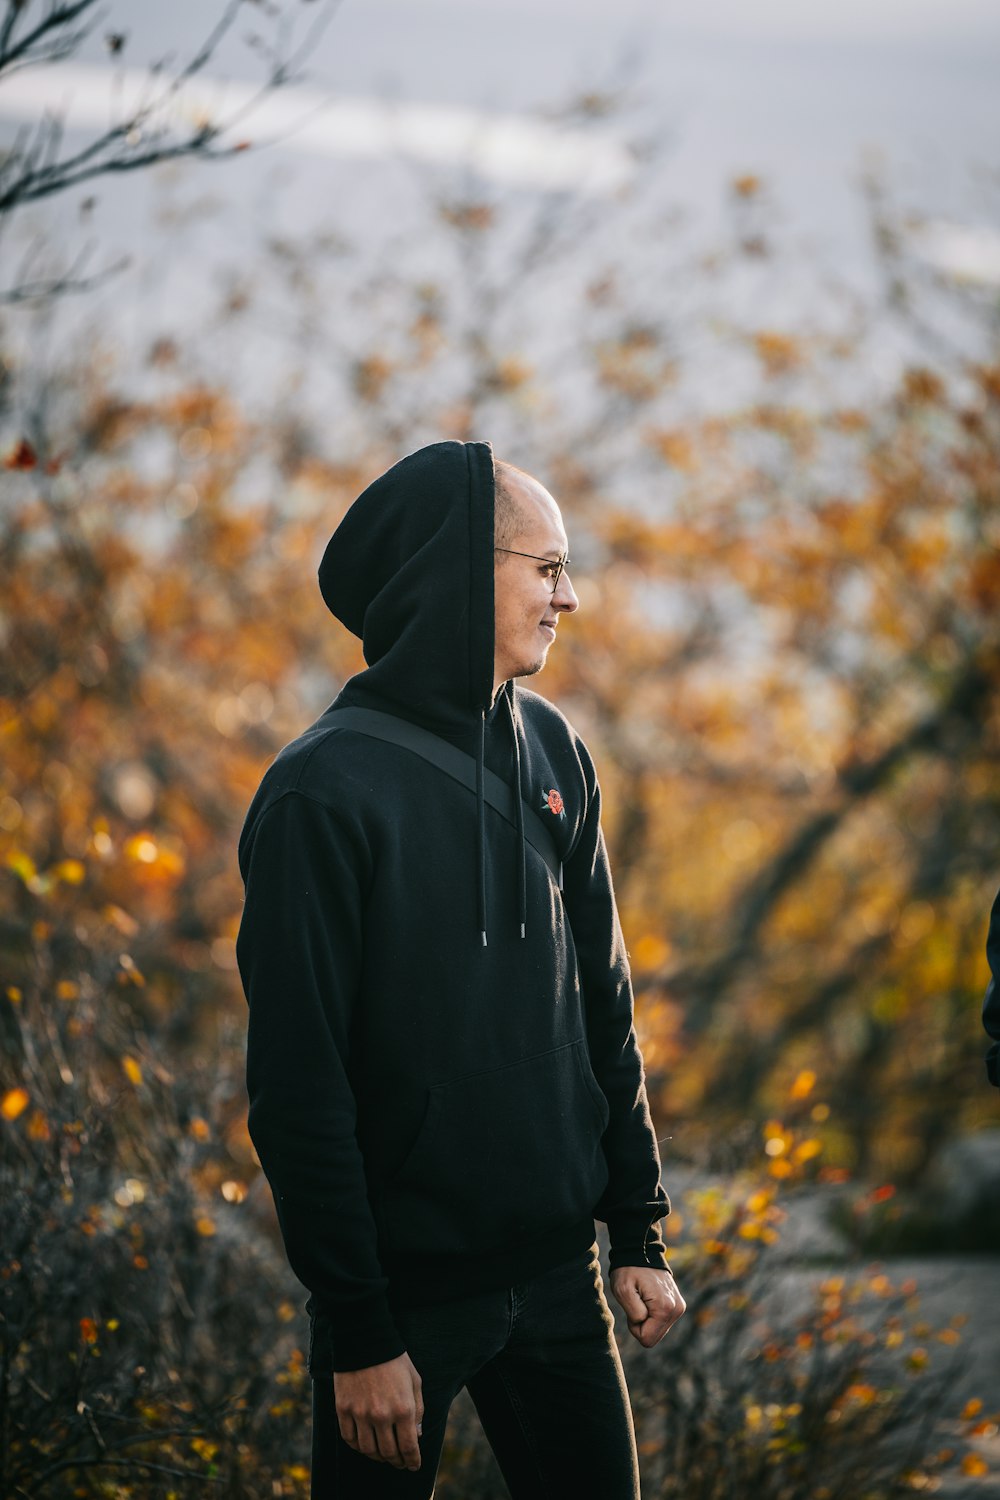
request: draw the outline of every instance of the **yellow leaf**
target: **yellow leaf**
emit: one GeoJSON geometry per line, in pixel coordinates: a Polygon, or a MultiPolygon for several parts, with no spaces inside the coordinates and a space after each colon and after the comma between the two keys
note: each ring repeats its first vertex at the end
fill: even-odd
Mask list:
{"type": "Polygon", "coordinates": [[[972,1476],[982,1476],[989,1473],[989,1466],[979,1454],[969,1453],[963,1457],[961,1465],[963,1473],[972,1476]]]}
{"type": "Polygon", "coordinates": [[[126,1055],[122,1060],[122,1066],[125,1073],[131,1083],[135,1086],[141,1085],[142,1081],[142,1073],[140,1065],[133,1057],[126,1055]]]}
{"type": "Polygon", "coordinates": [[[204,1214],[195,1221],[195,1227],[199,1235],[206,1237],[210,1237],[214,1235],[216,1231],[216,1226],[214,1220],[204,1214]]]}
{"type": "Polygon", "coordinates": [[[687,472],[695,472],[699,466],[699,455],[689,435],[679,430],[652,429],[645,434],[646,440],[668,464],[677,469],[687,472]]]}
{"type": "Polygon", "coordinates": [[[109,923],[114,926],[126,936],[133,936],[139,929],[139,923],[120,907],[110,903],[102,909],[102,914],[109,923]]]}
{"type": "Polygon", "coordinates": [[[797,1075],[790,1092],[790,1098],[794,1100],[803,1100],[809,1095],[816,1083],[816,1074],[810,1070],[803,1070],[797,1075]]]}
{"type": "Polygon", "coordinates": [[[54,877],[69,884],[79,885],[84,880],[86,872],[84,864],[76,859],[66,859],[55,866],[51,872],[54,877]]]}
{"type": "Polygon", "coordinates": [[[25,1089],[18,1087],[8,1091],[0,1102],[0,1116],[9,1121],[16,1120],[28,1105],[29,1101],[29,1095],[25,1089]]]}
{"type": "Polygon", "coordinates": [[[801,359],[801,351],[798,341],[789,335],[774,331],[760,330],[752,338],[754,347],[765,368],[765,374],[772,375],[783,373],[799,363],[801,359]]]}
{"type": "Polygon", "coordinates": [[[811,1159],[822,1153],[823,1145],[820,1140],[812,1138],[801,1142],[796,1147],[793,1154],[794,1159],[800,1163],[811,1159]]]}
{"type": "Polygon", "coordinates": [[[13,851],[6,856],[5,863],[26,884],[36,876],[37,869],[32,859],[22,851],[13,851]]]}
{"type": "Polygon", "coordinates": [[[142,864],[151,864],[156,861],[159,851],[156,842],[147,834],[137,834],[126,841],[124,847],[124,853],[129,860],[142,864]]]}
{"type": "Polygon", "coordinates": [[[640,937],[631,950],[630,957],[636,969],[642,971],[656,969],[666,961],[670,952],[670,945],[661,935],[653,933],[647,933],[640,937]]]}

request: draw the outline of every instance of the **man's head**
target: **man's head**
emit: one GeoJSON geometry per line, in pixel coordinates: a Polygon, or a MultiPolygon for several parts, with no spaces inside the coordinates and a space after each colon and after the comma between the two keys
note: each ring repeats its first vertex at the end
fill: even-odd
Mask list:
{"type": "Polygon", "coordinates": [[[568,554],[568,543],[559,508],[552,496],[537,480],[512,465],[497,460],[495,470],[495,616],[494,692],[511,677],[532,675],[544,667],[549,647],[554,642],[559,613],[575,611],[579,603],[565,568],[553,593],[552,584],[556,564],[568,554]]]}

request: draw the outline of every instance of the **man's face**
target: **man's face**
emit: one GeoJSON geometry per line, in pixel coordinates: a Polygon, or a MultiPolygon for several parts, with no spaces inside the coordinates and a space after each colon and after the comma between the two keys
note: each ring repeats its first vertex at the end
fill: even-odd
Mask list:
{"type": "Polygon", "coordinates": [[[500,551],[495,554],[495,652],[494,691],[511,677],[531,675],[541,670],[555,637],[559,613],[577,610],[579,602],[565,569],[553,594],[545,562],[536,560],[550,558],[554,562],[568,553],[568,542],[559,509],[549,492],[534,479],[516,474],[508,480],[523,518],[523,529],[508,543],[513,552],[533,555],[519,556],[500,551]]]}

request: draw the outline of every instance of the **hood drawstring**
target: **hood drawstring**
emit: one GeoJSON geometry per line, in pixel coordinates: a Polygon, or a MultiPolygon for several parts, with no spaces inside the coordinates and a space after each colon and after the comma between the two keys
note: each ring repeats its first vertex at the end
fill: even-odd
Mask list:
{"type": "MultiPolygon", "coordinates": [[[[523,940],[526,935],[526,862],[520,753],[512,683],[507,683],[504,690],[507,704],[513,745],[514,777],[514,798],[516,811],[518,842],[518,905],[520,936],[523,940]]],[[[485,808],[484,787],[485,735],[486,711],[484,707],[480,716],[476,763],[477,827],[477,907],[479,928],[483,947],[487,947],[486,911],[485,808]]]]}
{"type": "Polygon", "coordinates": [[[518,846],[518,889],[520,936],[524,940],[526,933],[526,861],[519,742],[513,696],[513,683],[509,682],[508,687],[507,700],[513,744],[514,762],[514,796],[517,818],[518,846]]]}
{"type": "Polygon", "coordinates": [[[484,707],[480,717],[476,770],[477,814],[477,845],[478,867],[477,893],[479,924],[483,948],[487,946],[486,917],[485,860],[485,804],[483,791],[485,743],[485,717],[486,711],[484,707]]]}

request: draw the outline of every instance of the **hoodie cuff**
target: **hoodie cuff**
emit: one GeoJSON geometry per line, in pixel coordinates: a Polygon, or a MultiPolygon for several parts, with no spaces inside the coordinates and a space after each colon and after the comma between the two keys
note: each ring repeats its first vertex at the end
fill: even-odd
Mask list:
{"type": "Polygon", "coordinates": [[[405,1352],[406,1346],[397,1328],[384,1298],[332,1311],[318,1305],[311,1296],[305,1307],[310,1319],[308,1370],[311,1378],[330,1378],[334,1372],[343,1372],[365,1368],[390,1361],[405,1352]]]}
{"type": "Polygon", "coordinates": [[[989,1050],[985,1056],[985,1061],[988,1081],[995,1086],[1000,1087],[1000,1042],[996,1042],[989,1050]]]}
{"type": "Polygon", "coordinates": [[[608,1223],[610,1247],[608,1260],[610,1270],[625,1266],[637,1266],[671,1270],[666,1258],[665,1247],[659,1227],[659,1220],[670,1212],[669,1201],[658,1209],[655,1219],[650,1220],[648,1207],[639,1214],[616,1215],[608,1223]]]}

